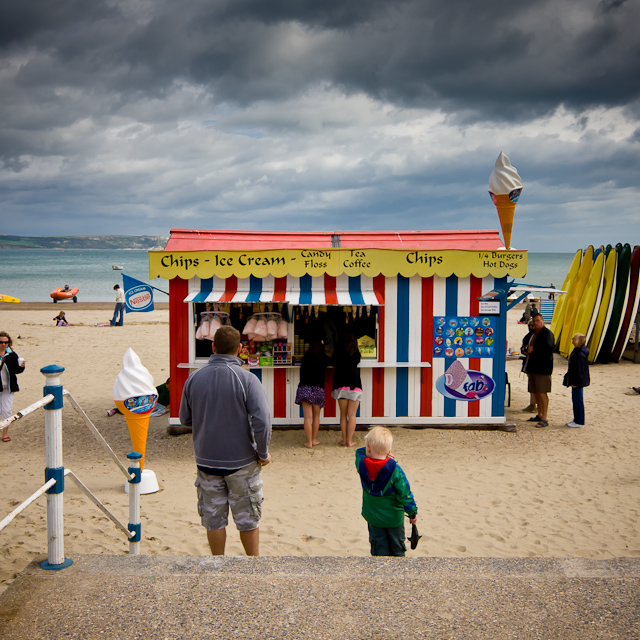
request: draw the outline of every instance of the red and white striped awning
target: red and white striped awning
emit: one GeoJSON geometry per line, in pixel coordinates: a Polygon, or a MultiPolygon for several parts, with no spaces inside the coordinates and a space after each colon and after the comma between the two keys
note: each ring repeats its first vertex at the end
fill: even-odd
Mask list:
{"type": "Polygon", "coordinates": [[[227,279],[215,277],[207,279],[194,278],[196,288],[185,298],[184,302],[231,302],[242,303],[265,302],[286,302],[287,277],[277,278],[270,276],[259,278],[252,276],[248,278],[238,278],[234,276],[227,279]]]}
{"type": "Polygon", "coordinates": [[[279,278],[268,276],[264,278],[251,277],[247,278],[230,277],[225,279],[216,277],[205,279],[193,278],[194,288],[183,301],[201,303],[205,302],[218,303],[230,302],[241,303],[274,302],[301,305],[377,306],[385,305],[381,287],[376,287],[376,278],[361,276],[351,277],[343,274],[337,277],[328,276],[312,277],[307,275],[299,278],[290,276],[279,278]]]}

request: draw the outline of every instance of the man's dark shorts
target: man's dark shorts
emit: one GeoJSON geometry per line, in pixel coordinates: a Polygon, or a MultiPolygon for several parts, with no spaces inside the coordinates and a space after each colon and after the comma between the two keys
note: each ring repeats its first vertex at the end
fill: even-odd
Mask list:
{"type": "Polygon", "coordinates": [[[528,373],[528,392],[535,394],[551,393],[551,382],[552,378],[551,375],[542,374],[528,373]]]}
{"type": "Polygon", "coordinates": [[[405,540],[405,529],[404,524],[398,527],[392,528],[386,528],[376,527],[368,524],[371,553],[372,556],[394,556],[403,557],[406,551],[405,540]]]}
{"type": "Polygon", "coordinates": [[[228,513],[230,508],[238,531],[250,531],[258,528],[261,515],[263,498],[261,472],[261,466],[257,461],[227,476],[210,475],[198,469],[195,485],[197,489],[198,501],[198,512],[201,517],[201,523],[208,530],[215,530],[224,529],[228,523],[228,513]]]}

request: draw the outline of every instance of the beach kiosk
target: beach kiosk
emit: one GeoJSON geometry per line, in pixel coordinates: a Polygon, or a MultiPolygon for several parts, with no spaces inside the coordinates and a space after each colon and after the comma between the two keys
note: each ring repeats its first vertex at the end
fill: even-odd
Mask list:
{"type": "MultiPolygon", "coordinates": [[[[275,425],[302,425],[302,410],[294,402],[299,376],[299,363],[309,343],[319,339],[331,347],[346,333],[355,333],[360,345],[363,397],[358,414],[360,424],[409,425],[497,425],[504,424],[507,282],[526,275],[526,251],[505,251],[497,230],[443,231],[284,232],[174,229],[163,251],[149,252],[150,277],[169,279],[171,408],[169,425],[179,425],[178,411],[183,386],[190,372],[206,364],[212,348],[208,336],[218,326],[231,323],[243,332],[243,358],[265,387],[275,425]]],[[[321,419],[324,424],[339,424],[339,410],[330,395],[332,368],[327,369],[326,404],[321,419]]]]}

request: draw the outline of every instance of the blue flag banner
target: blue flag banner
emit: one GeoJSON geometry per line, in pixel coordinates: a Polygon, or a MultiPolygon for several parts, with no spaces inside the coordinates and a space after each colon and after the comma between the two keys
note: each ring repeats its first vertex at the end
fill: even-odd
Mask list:
{"type": "Polygon", "coordinates": [[[126,312],[148,312],[154,310],[153,287],[143,282],[129,276],[122,274],[125,299],[125,306],[126,312]]]}

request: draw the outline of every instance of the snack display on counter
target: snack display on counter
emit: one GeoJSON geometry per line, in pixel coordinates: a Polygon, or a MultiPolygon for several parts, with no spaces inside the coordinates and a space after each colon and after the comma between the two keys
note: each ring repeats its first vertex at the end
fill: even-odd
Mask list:
{"type": "Polygon", "coordinates": [[[499,216],[506,250],[510,249],[512,231],[515,208],[522,191],[522,180],[506,155],[502,151],[496,161],[494,169],[489,180],[489,193],[496,208],[499,216]]]}
{"type": "Polygon", "coordinates": [[[292,364],[291,351],[291,346],[286,341],[282,340],[263,342],[252,340],[242,340],[239,357],[250,367],[265,367],[292,364]]]}
{"type": "Polygon", "coordinates": [[[122,362],[122,369],[117,376],[113,386],[113,398],[116,405],[126,420],[134,451],[143,455],[139,465],[144,469],[145,453],[150,414],[154,407],[157,399],[157,392],[153,378],[147,369],[142,364],[139,357],[130,347],[124,355],[122,362]]]}

